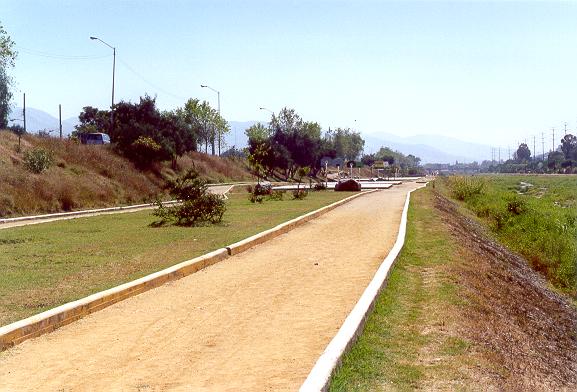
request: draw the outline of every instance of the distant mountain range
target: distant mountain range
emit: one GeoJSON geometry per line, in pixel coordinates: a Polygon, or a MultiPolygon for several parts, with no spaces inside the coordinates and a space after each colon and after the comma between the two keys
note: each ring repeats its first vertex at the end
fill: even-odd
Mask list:
{"type": "MultiPolygon", "coordinates": [[[[361,134],[365,142],[365,153],[374,152],[378,151],[383,146],[399,151],[406,155],[412,154],[420,158],[422,163],[444,163],[467,162],[488,160],[491,156],[491,147],[487,145],[472,143],[449,137],[437,135],[422,135],[403,137],[386,133],[377,135],[361,134]]],[[[229,123],[231,127],[231,132],[225,137],[226,145],[230,147],[234,145],[238,148],[246,147],[248,141],[244,131],[251,126],[257,123],[257,121],[251,121],[241,122],[231,121],[229,123]]]]}
{"type": "MultiPolygon", "coordinates": [[[[387,133],[382,133],[377,135],[361,134],[365,141],[365,153],[378,151],[379,148],[385,146],[401,152],[406,155],[411,154],[421,158],[421,163],[445,163],[481,161],[491,158],[491,146],[462,141],[454,138],[438,135],[420,135],[403,137],[387,133]]],[[[33,108],[26,108],[27,131],[33,133],[43,130],[52,131],[51,135],[57,135],[59,127],[58,119],[44,111],[33,108]]],[[[232,147],[243,148],[247,146],[247,138],[245,134],[245,130],[259,121],[229,121],[231,131],[225,137],[226,147],[232,147]]],[[[74,126],[78,124],[78,117],[72,117],[63,120],[63,135],[67,136],[74,130],[74,126]]],[[[17,107],[11,112],[10,119],[22,119],[22,108],[17,107]]],[[[12,121],[8,124],[22,124],[22,121],[12,121]]]]}
{"type": "MultiPolygon", "coordinates": [[[[51,135],[57,135],[59,131],[59,122],[57,118],[41,110],[27,107],[26,110],[26,124],[27,132],[32,133],[36,133],[44,130],[49,131],[51,135]]],[[[63,132],[63,136],[67,136],[75,130],[74,126],[78,124],[78,117],[70,117],[72,118],[63,119],[62,124],[63,132]]],[[[9,125],[23,125],[22,107],[14,107],[8,119],[16,119],[16,121],[9,121],[9,125]]]]}

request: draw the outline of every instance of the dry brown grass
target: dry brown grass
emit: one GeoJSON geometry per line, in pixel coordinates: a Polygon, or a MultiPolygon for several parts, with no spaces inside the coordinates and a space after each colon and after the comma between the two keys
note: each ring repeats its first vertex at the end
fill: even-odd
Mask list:
{"type": "Polygon", "coordinates": [[[23,136],[21,151],[17,149],[18,139],[12,132],[0,131],[0,217],[67,211],[78,209],[102,207],[148,202],[163,194],[163,185],[166,178],[174,177],[180,171],[195,166],[199,172],[213,182],[250,180],[251,176],[243,163],[197,153],[192,153],[179,159],[176,172],[169,168],[169,164],[156,165],[151,171],[138,171],[132,163],[115,153],[112,146],[97,146],[81,145],[67,139],[41,138],[31,135],[23,136]],[[22,162],[24,152],[38,146],[51,151],[54,156],[54,165],[41,174],[34,174],[26,170],[22,162]]]}

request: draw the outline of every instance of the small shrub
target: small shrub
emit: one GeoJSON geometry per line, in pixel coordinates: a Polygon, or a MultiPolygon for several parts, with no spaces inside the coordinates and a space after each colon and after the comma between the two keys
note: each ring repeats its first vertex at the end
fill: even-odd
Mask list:
{"type": "Polygon", "coordinates": [[[485,182],[483,179],[476,177],[455,176],[448,179],[449,187],[451,188],[451,192],[452,196],[458,200],[463,201],[469,199],[471,196],[483,193],[485,186],[485,182]]]}
{"type": "Polygon", "coordinates": [[[507,211],[513,214],[514,215],[519,215],[525,212],[527,209],[525,201],[519,198],[519,197],[513,196],[507,203],[507,211]]]}
{"type": "MultiPolygon", "coordinates": [[[[253,203],[257,202],[262,203],[265,196],[270,198],[273,193],[272,185],[267,182],[258,183],[253,187],[249,185],[246,190],[249,191],[249,200],[253,203]]],[[[273,196],[273,199],[277,196],[273,196]]],[[[281,198],[282,200],[282,195],[281,198]]]]}
{"type": "Polygon", "coordinates": [[[262,203],[264,199],[264,196],[260,195],[256,195],[253,193],[251,193],[249,197],[249,199],[252,203],[259,202],[257,203],[262,203]]]}
{"type": "Polygon", "coordinates": [[[278,190],[274,190],[268,195],[268,199],[271,200],[278,201],[282,201],[284,196],[285,191],[278,190]]]}
{"type": "Polygon", "coordinates": [[[291,193],[293,194],[293,199],[298,200],[302,200],[308,196],[308,191],[304,190],[295,190],[291,193]]]}
{"type": "Polygon", "coordinates": [[[499,231],[505,227],[509,219],[509,215],[504,211],[493,211],[492,216],[494,223],[496,231],[499,231]]]}
{"type": "Polygon", "coordinates": [[[259,183],[255,185],[252,193],[256,195],[268,195],[272,194],[273,190],[272,189],[272,185],[269,183],[259,183]]]}
{"type": "Polygon", "coordinates": [[[53,154],[49,151],[43,148],[35,148],[25,152],[23,160],[25,167],[30,171],[34,173],[39,174],[51,167],[54,161],[53,154]]]}
{"type": "Polygon", "coordinates": [[[326,184],[323,182],[319,182],[315,184],[313,189],[316,191],[320,191],[328,189],[327,188],[326,184]]]}
{"type": "Polygon", "coordinates": [[[185,174],[178,178],[167,182],[167,187],[171,195],[181,203],[174,206],[167,207],[157,200],[158,209],[152,214],[159,217],[160,221],[155,225],[161,225],[172,220],[175,224],[185,226],[193,226],[201,222],[206,222],[217,223],[221,221],[226,208],[225,202],[219,195],[215,195],[208,192],[207,181],[201,178],[196,170],[190,169],[185,174]]]}

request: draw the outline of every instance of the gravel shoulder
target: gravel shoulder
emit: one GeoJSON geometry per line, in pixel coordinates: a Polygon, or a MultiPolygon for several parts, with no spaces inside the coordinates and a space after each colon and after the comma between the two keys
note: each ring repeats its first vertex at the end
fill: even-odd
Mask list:
{"type": "Polygon", "coordinates": [[[60,390],[71,391],[94,390],[293,390],[298,389],[318,357],[335,334],[395,241],[406,193],[420,184],[407,183],[396,187],[358,198],[288,233],[192,275],[117,304],[44,336],[26,342],[0,354],[0,390],[60,390]]]}

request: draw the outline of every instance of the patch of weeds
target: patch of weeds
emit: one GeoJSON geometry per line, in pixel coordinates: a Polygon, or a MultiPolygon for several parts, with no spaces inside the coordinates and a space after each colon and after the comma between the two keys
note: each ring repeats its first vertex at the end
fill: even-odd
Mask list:
{"type": "Polygon", "coordinates": [[[24,153],[23,161],[26,168],[32,173],[39,174],[43,172],[51,167],[54,161],[53,153],[43,148],[35,148],[24,153]]]}

